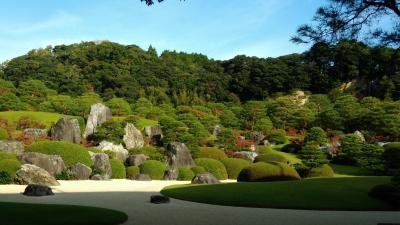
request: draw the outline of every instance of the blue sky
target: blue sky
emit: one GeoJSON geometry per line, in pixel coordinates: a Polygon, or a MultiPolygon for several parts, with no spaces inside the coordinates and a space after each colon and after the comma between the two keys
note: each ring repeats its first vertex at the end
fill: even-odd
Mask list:
{"type": "Polygon", "coordinates": [[[154,45],[159,53],[166,49],[179,51],[203,53],[214,59],[228,59],[240,54],[263,57],[272,57],[306,50],[308,46],[294,44],[289,41],[290,37],[294,34],[298,25],[309,22],[312,18],[318,6],[325,1],[319,0],[188,0],[181,2],[177,0],[166,0],[166,2],[149,7],[137,0],[24,0],[6,0],[0,2],[0,62],[4,61],[23,54],[32,49],[51,45],[76,43],[81,41],[108,40],[124,44],[136,44],[145,49],[150,45],[154,45]]]}

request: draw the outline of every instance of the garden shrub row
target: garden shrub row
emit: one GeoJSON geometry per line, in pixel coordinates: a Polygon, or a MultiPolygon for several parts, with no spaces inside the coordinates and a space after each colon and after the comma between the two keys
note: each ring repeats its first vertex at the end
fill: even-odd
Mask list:
{"type": "Polygon", "coordinates": [[[240,172],[237,180],[240,181],[254,182],[263,181],[270,181],[291,180],[299,180],[300,177],[296,170],[289,166],[289,165],[277,162],[272,162],[268,163],[262,162],[252,164],[245,168],[240,172]]]}

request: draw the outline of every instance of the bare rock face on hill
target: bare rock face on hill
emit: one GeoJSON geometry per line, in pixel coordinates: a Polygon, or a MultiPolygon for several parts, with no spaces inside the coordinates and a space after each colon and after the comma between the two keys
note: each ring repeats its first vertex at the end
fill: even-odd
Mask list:
{"type": "Polygon", "coordinates": [[[105,180],[110,179],[112,174],[112,169],[110,164],[108,155],[104,153],[95,153],[91,155],[94,163],[93,168],[95,173],[96,173],[92,178],[92,179],[99,180],[98,178],[101,178],[101,180],[105,180]]]}
{"type": "Polygon", "coordinates": [[[56,155],[48,155],[40,153],[34,152],[26,152],[19,154],[17,157],[19,161],[23,164],[31,164],[39,167],[45,170],[51,174],[53,176],[57,174],[59,174],[65,169],[65,165],[63,160],[60,156],[56,155]]]}
{"type": "Polygon", "coordinates": [[[104,105],[100,103],[98,103],[91,106],[91,110],[89,115],[87,121],[85,132],[84,131],[83,137],[86,138],[90,135],[92,135],[96,130],[96,128],[105,122],[112,119],[112,115],[110,109],[104,105]]]}
{"type": "Polygon", "coordinates": [[[51,136],[53,140],[67,141],[78,144],[80,143],[81,135],[81,133],[79,123],[77,119],[73,119],[69,120],[67,118],[63,117],[52,127],[51,134],[51,136]]]}
{"type": "Polygon", "coordinates": [[[92,169],[89,167],[81,163],[78,163],[69,168],[68,173],[69,175],[78,180],[87,180],[89,179],[92,172],[92,169]]]}
{"type": "Polygon", "coordinates": [[[123,140],[127,149],[138,148],[140,148],[144,146],[144,141],[143,136],[140,131],[134,125],[130,123],[128,123],[125,128],[125,133],[123,137],[123,140]]]}
{"type": "Polygon", "coordinates": [[[15,154],[20,153],[24,151],[24,146],[21,142],[15,141],[0,141],[0,151],[8,152],[9,153],[13,153],[15,154]]]}
{"type": "Polygon", "coordinates": [[[178,169],[182,167],[186,167],[190,168],[195,166],[195,163],[191,155],[189,150],[185,144],[183,143],[175,142],[171,142],[167,147],[166,153],[167,157],[167,162],[169,166],[168,170],[167,170],[165,178],[168,179],[176,179],[178,175],[178,169]]]}
{"type": "Polygon", "coordinates": [[[110,151],[115,152],[117,158],[122,161],[125,162],[128,157],[129,153],[121,144],[118,145],[111,142],[106,141],[102,141],[96,148],[97,148],[103,151],[110,151]]]}
{"type": "Polygon", "coordinates": [[[25,164],[21,166],[21,169],[16,172],[16,177],[15,179],[18,184],[37,184],[49,186],[55,186],[60,185],[58,182],[50,173],[43,169],[37,166],[29,164],[25,164]]]}

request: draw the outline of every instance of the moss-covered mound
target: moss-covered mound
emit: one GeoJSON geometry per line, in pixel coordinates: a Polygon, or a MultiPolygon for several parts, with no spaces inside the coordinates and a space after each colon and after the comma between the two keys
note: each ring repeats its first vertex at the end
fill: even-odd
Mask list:
{"type": "Polygon", "coordinates": [[[225,167],[224,164],[217,160],[209,158],[199,158],[195,160],[196,165],[199,166],[203,167],[206,171],[214,175],[217,179],[222,180],[224,180],[228,178],[228,175],[225,167]]]}
{"type": "Polygon", "coordinates": [[[112,179],[125,179],[126,177],[126,170],[124,165],[121,160],[115,159],[111,159],[109,160],[112,170],[112,179]]]}
{"type": "Polygon", "coordinates": [[[280,154],[270,153],[265,153],[267,154],[263,154],[256,157],[254,161],[255,163],[258,162],[267,162],[265,163],[274,162],[278,162],[286,164],[289,164],[289,160],[284,156],[280,154]]]}
{"type": "Polygon", "coordinates": [[[141,174],[146,174],[150,176],[151,179],[158,180],[162,180],[164,176],[164,173],[166,169],[166,165],[163,163],[159,161],[153,160],[146,160],[139,166],[141,174]]]}
{"type": "Polygon", "coordinates": [[[296,170],[286,164],[275,162],[267,163],[263,162],[259,162],[251,165],[243,169],[239,174],[237,181],[251,182],[268,181],[291,180],[299,180],[300,177],[296,170]]]}
{"type": "Polygon", "coordinates": [[[184,167],[180,168],[179,169],[179,173],[177,179],[177,180],[186,181],[192,180],[195,175],[193,171],[191,169],[184,167]]]}
{"type": "Polygon", "coordinates": [[[325,164],[320,167],[311,169],[309,175],[307,176],[312,177],[334,177],[335,173],[331,167],[327,164],[325,164]]]}
{"type": "Polygon", "coordinates": [[[251,162],[247,160],[236,158],[229,158],[221,161],[224,165],[227,171],[229,180],[230,179],[237,179],[238,176],[241,170],[251,164],[251,162]]]}
{"type": "Polygon", "coordinates": [[[140,173],[140,168],[137,166],[130,166],[126,168],[126,177],[130,179],[133,179],[135,176],[136,175],[140,173]]]}
{"type": "Polygon", "coordinates": [[[79,162],[88,166],[91,166],[93,163],[89,154],[88,149],[76,144],[71,143],[62,141],[40,141],[42,142],[37,142],[27,147],[26,147],[25,151],[30,152],[37,152],[45,154],[53,155],[57,155],[61,156],[64,162],[67,167],[71,166],[79,162]]]}
{"type": "Polygon", "coordinates": [[[209,147],[201,147],[200,150],[200,158],[210,158],[218,160],[222,160],[228,158],[224,152],[224,151],[217,148],[209,147]]]}
{"type": "Polygon", "coordinates": [[[5,128],[0,128],[0,140],[5,140],[9,139],[9,136],[7,130],[3,129],[5,128]]]}

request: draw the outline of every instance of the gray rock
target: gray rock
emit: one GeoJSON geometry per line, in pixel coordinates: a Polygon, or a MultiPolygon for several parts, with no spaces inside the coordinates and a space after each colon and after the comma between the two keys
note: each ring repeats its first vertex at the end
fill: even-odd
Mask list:
{"type": "Polygon", "coordinates": [[[91,106],[91,110],[87,120],[85,131],[83,135],[84,139],[91,135],[96,131],[96,128],[105,122],[112,119],[112,115],[110,109],[104,105],[100,103],[98,103],[91,106]]]}
{"type": "Polygon", "coordinates": [[[69,168],[68,173],[69,175],[78,180],[87,180],[89,179],[92,172],[92,169],[89,167],[81,163],[78,163],[69,168]]]}
{"type": "Polygon", "coordinates": [[[21,169],[16,172],[16,176],[15,181],[19,184],[39,184],[49,186],[55,186],[60,185],[58,182],[50,173],[43,169],[37,166],[29,164],[25,164],[21,166],[21,169]]]}
{"type": "Polygon", "coordinates": [[[53,176],[57,174],[59,174],[65,169],[65,165],[63,160],[60,156],[56,155],[48,155],[40,153],[34,152],[26,152],[22,153],[19,153],[17,157],[19,161],[23,164],[31,164],[39,167],[45,170],[51,174],[53,176]]]}
{"type": "Polygon", "coordinates": [[[263,133],[255,131],[254,131],[250,133],[250,139],[254,141],[255,145],[257,145],[262,144],[264,140],[266,137],[263,133]]]}
{"type": "Polygon", "coordinates": [[[80,142],[81,137],[81,133],[78,120],[76,119],[69,120],[65,117],[63,117],[52,127],[51,134],[51,138],[54,140],[68,141],[70,142],[79,144],[80,142]]]}
{"type": "Polygon", "coordinates": [[[199,174],[194,177],[191,182],[193,184],[219,184],[220,182],[215,176],[209,173],[205,173],[203,174],[199,174]]]}
{"type": "Polygon", "coordinates": [[[125,133],[123,137],[123,140],[127,149],[138,148],[140,148],[144,146],[144,141],[143,136],[140,131],[134,125],[130,123],[128,123],[125,128],[125,133]]]}
{"type": "Polygon", "coordinates": [[[150,202],[156,204],[165,204],[170,202],[170,198],[166,196],[160,195],[152,195],[150,199],[150,202]]]}
{"type": "Polygon", "coordinates": [[[353,133],[358,136],[365,144],[366,141],[364,135],[359,131],[358,130],[353,133]]]}
{"type": "Polygon", "coordinates": [[[49,196],[54,195],[54,194],[51,188],[47,186],[35,184],[29,184],[25,189],[23,193],[23,195],[30,196],[49,196]]]}
{"type": "Polygon", "coordinates": [[[186,167],[190,168],[195,166],[195,163],[191,155],[189,150],[185,144],[183,143],[175,142],[171,142],[167,147],[166,153],[167,157],[168,164],[170,167],[174,167],[178,168],[182,167],[186,167]]]}
{"type": "Polygon", "coordinates": [[[242,156],[241,158],[252,161],[254,161],[254,159],[259,155],[255,152],[247,151],[243,151],[239,152],[236,152],[235,155],[239,155],[242,156]]]}
{"type": "Polygon", "coordinates": [[[140,165],[145,161],[150,159],[149,156],[142,154],[136,154],[132,155],[129,155],[128,159],[127,160],[127,164],[130,166],[138,166],[140,165]]]}
{"type": "Polygon", "coordinates": [[[99,174],[96,174],[92,176],[91,179],[92,180],[106,180],[105,177],[99,174]]]}
{"type": "Polygon", "coordinates": [[[129,153],[121,144],[118,145],[111,142],[106,141],[102,141],[96,148],[97,148],[103,151],[111,151],[115,153],[117,158],[122,161],[124,162],[128,157],[129,153]]]}
{"type": "Polygon", "coordinates": [[[149,175],[145,174],[136,174],[133,179],[139,181],[151,181],[151,179],[149,175]]]}
{"type": "Polygon", "coordinates": [[[171,169],[166,170],[164,176],[164,180],[176,180],[179,174],[179,170],[174,168],[173,169],[169,168],[171,169]]]}
{"type": "Polygon", "coordinates": [[[157,144],[162,140],[163,136],[162,130],[160,126],[159,125],[156,125],[152,126],[146,126],[144,127],[145,135],[150,138],[152,144],[157,144]]]}
{"type": "MultiPolygon", "coordinates": [[[[106,180],[111,178],[112,173],[112,169],[110,164],[108,155],[104,153],[97,153],[93,154],[93,161],[94,163],[93,168],[95,173],[100,175],[106,180]]],[[[92,178],[90,179],[93,179],[93,175],[92,178]]]]}
{"type": "Polygon", "coordinates": [[[38,139],[47,137],[47,129],[28,128],[26,130],[25,128],[23,132],[24,136],[28,136],[33,138],[34,140],[38,140],[38,139]]]}
{"type": "Polygon", "coordinates": [[[21,142],[15,141],[0,141],[0,151],[8,152],[9,153],[13,153],[15,154],[20,153],[24,151],[24,146],[21,142]]]}
{"type": "Polygon", "coordinates": [[[215,125],[213,128],[213,134],[214,136],[218,136],[221,132],[221,128],[220,125],[215,125]]]}

